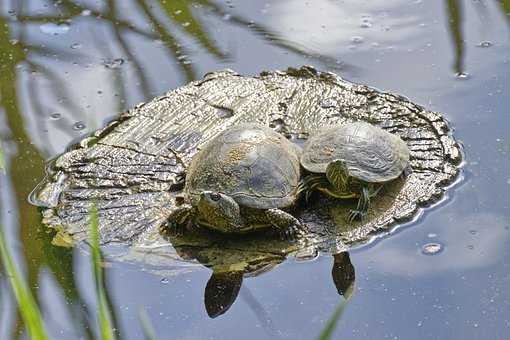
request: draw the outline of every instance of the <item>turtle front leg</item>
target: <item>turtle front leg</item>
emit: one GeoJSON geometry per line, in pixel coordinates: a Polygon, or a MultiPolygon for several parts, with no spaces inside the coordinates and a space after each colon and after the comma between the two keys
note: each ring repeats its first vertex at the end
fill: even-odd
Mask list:
{"type": "Polygon", "coordinates": [[[371,197],[369,188],[365,187],[362,187],[361,194],[358,200],[357,208],[353,210],[351,210],[348,217],[348,221],[351,222],[355,220],[359,220],[361,221],[366,217],[367,213],[370,203],[370,197],[371,197]]]}
{"type": "Polygon", "coordinates": [[[168,226],[171,231],[178,235],[183,235],[185,231],[187,226],[192,222],[192,218],[195,213],[195,209],[189,204],[182,204],[173,211],[170,215],[168,219],[168,226]]]}
{"type": "Polygon", "coordinates": [[[302,233],[307,229],[300,221],[290,214],[279,209],[269,209],[265,211],[265,213],[268,220],[278,231],[282,239],[294,240],[297,235],[302,233]]]}
{"type": "Polygon", "coordinates": [[[383,186],[382,184],[380,185],[375,185],[363,186],[358,202],[356,210],[351,210],[348,219],[350,223],[354,220],[363,220],[366,216],[371,202],[371,198],[375,196],[379,193],[383,186]]]}
{"type": "Polygon", "coordinates": [[[298,187],[298,195],[301,195],[301,193],[305,192],[305,201],[308,203],[311,195],[314,191],[320,188],[323,188],[331,186],[327,179],[322,175],[311,174],[302,179],[298,187]]]}

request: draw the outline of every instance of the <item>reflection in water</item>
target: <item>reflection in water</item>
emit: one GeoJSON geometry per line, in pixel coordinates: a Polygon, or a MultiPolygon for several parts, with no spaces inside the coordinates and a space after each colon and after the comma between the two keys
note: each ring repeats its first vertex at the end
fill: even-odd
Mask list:
{"type": "Polygon", "coordinates": [[[226,312],[232,305],[235,301],[237,297],[243,281],[243,272],[234,271],[233,272],[221,273],[213,273],[207,283],[204,294],[204,301],[206,310],[209,317],[214,318],[226,312]]]}
{"type": "MultiPolygon", "coordinates": [[[[214,318],[225,313],[234,303],[241,289],[243,278],[246,275],[253,277],[274,268],[275,264],[271,266],[266,266],[263,271],[256,272],[249,272],[248,269],[241,271],[235,270],[226,272],[213,268],[213,272],[205,288],[204,297],[205,308],[209,317],[214,318]]],[[[355,270],[350,260],[348,252],[343,252],[333,255],[334,259],[332,270],[332,279],[339,295],[343,297],[345,300],[349,300],[353,293],[355,280],[355,270]]],[[[257,306],[253,303],[257,299],[248,291],[243,294],[250,302],[250,306],[257,306]]],[[[260,305],[254,310],[261,311],[260,305]]]]}
{"type": "Polygon", "coordinates": [[[333,255],[334,259],[332,270],[332,278],[338,293],[338,294],[349,300],[352,295],[354,290],[355,278],[355,270],[350,260],[349,252],[341,252],[333,255]]]}
{"type": "MultiPolygon", "coordinates": [[[[155,2],[136,0],[129,3],[120,0],[90,1],[79,1],[64,0],[52,2],[19,0],[2,3],[0,13],[0,105],[2,144],[6,149],[6,185],[1,188],[2,194],[1,217],[8,220],[14,231],[8,236],[19,235],[20,249],[26,270],[26,277],[33,294],[37,296],[41,271],[46,270],[53,276],[66,300],[75,331],[90,339],[94,337],[91,322],[94,318],[77,286],[72,250],[51,246],[52,236],[40,227],[40,216],[37,210],[28,204],[26,198],[43,174],[45,159],[55,151],[50,147],[55,136],[41,132],[48,128],[49,114],[58,114],[60,118],[52,121],[52,133],[59,132],[69,141],[75,136],[71,126],[78,121],[88,122],[97,118],[90,115],[89,102],[82,103],[82,91],[96,86],[84,83],[75,90],[70,86],[79,83],[82,73],[98,71],[80,67],[87,61],[110,60],[120,57],[127,61],[121,66],[107,71],[107,80],[114,83],[111,99],[116,107],[115,111],[123,110],[129,98],[147,99],[153,96],[158,79],[150,77],[147,59],[158,53],[175,64],[177,75],[186,80],[195,79],[198,72],[191,60],[194,52],[190,47],[195,40],[200,46],[200,52],[205,51],[220,63],[236,57],[220,49],[212,33],[215,26],[241,28],[245,33],[260,38],[264,44],[273,46],[297,56],[310,58],[329,70],[335,68],[336,58],[320,53],[314,53],[292,41],[252,16],[229,13],[227,6],[211,1],[163,1],[155,2]],[[70,48],[62,43],[65,39],[40,32],[39,26],[49,23],[70,25],[68,36],[77,27],[81,33],[91,32],[95,50],[89,51],[84,40],[81,48],[70,48]],[[157,48],[149,44],[160,41],[157,48]],[[12,149],[17,153],[9,159],[12,149]]],[[[459,268],[462,264],[470,268],[485,266],[502,253],[504,236],[502,225],[498,233],[491,233],[489,240],[481,239],[479,249],[485,249],[487,253],[466,258],[463,252],[452,247],[434,262],[429,261],[430,266],[417,268],[411,255],[389,249],[380,266],[394,274],[411,272],[417,276],[459,268]],[[446,262],[443,257],[449,254],[456,255],[446,262]]],[[[225,274],[216,271],[205,288],[206,311],[213,317],[227,312],[239,293],[246,301],[256,301],[241,284],[246,271],[225,274]]],[[[449,18],[449,30],[455,55],[454,71],[459,74],[465,73],[465,50],[461,26],[464,20],[463,1],[447,0],[445,9],[449,18]]],[[[354,271],[347,252],[334,255],[332,277],[339,294],[347,298],[353,293],[354,271]]],[[[18,314],[13,316],[13,327],[1,332],[11,338],[18,338],[24,329],[18,314]]],[[[499,9],[510,25],[510,0],[498,0],[499,9]]],[[[303,45],[314,46],[312,39],[304,39],[303,45]]],[[[280,13],[279,22],[284,22],[286,13],[280,13]]],[[[448,235],[447,239],[455,240],[458,235],[448,235]]],[[[250,303],[253,309],[262,310],[254,303],[250,303]]],[[[488,217],[486,224],[497,224],[488,217]]],[[[326,36],[337,34],[324,31],[326,36]]]]}
{"type": "Polygon", "coordinates": [[[260,302],[256,298],[246,286],[243,286],[241,290],[241,296],[246,303],[256,316],[259,322],[262,326],[268,335],[274,338],[279,337],[280,333],[276,328],[272,319],[269,314],[260,302]]]}
{"type": "Polygon", "coordinates": [[[500,7],[503,15],[505,16],[509,23],[510,25],[510,0],[499,0],[500,7]]]}
{"type": "Polygon", "coordinates": [[[447,6],[449,25],[449,30],[452,40],[454,44],[455,55],[454,70],[455,74],[460,78],[466,76],[464,70],[464,43],[462,29],[461,27],[463,19],[462,4],[457,0],[447,0],[447,6]]]}
{"type": "MultiPolygon", "coordinates": [[[[457,0],[446,0],[446,7],[448,22],[448,28],[454,51],[454,58],[453,69],[456,75],[460,79],[464,79],[469,77],[465,70],[465,39],[462,27],[464,20],[464,2],[457,0]]],[[[493,19],[488,17],[489,15],[486,5],[483,1],[474,1],[472,4],[476,7],[475,11],[480,17],[484,17],[489,20],[486,24],[491,25],[493,19]]],[[[510,25],[510,0],[499,0],[500,9],[503,16],[507,19],[510,25]]],[[[492,43],[489,41],[484,41],[477,46],[488,47],[492,43]]]]}

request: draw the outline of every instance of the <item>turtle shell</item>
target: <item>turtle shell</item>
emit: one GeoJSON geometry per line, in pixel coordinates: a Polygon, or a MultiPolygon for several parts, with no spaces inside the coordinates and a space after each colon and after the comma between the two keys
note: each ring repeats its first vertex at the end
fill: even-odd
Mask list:
{"type": "Polygon", "coordinates": [[[191,161],[186,177],[185,192],[191,203],[196,203],[202,191],[214,191],[229,195],[240,205],[259,209],[280,208],[292,205],[297,197],[297,189],[300,178],[299,147],[289,141],[282,135],[265,126],[253,122],[232,127],[221,133],[207,144],[191,161]]]}
{"type": "Polygon", "coordinates": [[[397,136],[365,122],[357,122],[323,129],[318,134],[313,136],[305,143],[301,158],[301,164],[306,170],[316,173],[325,173],[327,166],[331,161],[340,159],[344,161],[352,177],[368,182],[376,183],[389,181],[398,177],[407,165],[409,161],[409,150],[405,142],[397,136]]]}

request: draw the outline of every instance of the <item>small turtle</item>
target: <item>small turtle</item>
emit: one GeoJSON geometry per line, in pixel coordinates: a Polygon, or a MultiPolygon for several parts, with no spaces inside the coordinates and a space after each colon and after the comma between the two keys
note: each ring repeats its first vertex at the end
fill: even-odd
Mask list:
{"type": "Polygon", "coordinates": [[[293,238],[303,227],[297,219],[281,209],[290,208],[297,200],[300,181],[299,147],[288,140],[282,135],[265,126],[254,123],[246,123],[229,128],[208,143],[192,160],[186,175],[184,190],[184,202],[169,216],[170,226],[181,228],[191,223],[225,233],[239,234],[272,227],[278,230],[284,238],[293,238]]]}
{"type": "Polygon", "coordinates": [[[409,150],[405,142],[397,136],[365,122],[356,122],[338,126],[325,128],[306,142],[301,155],[301,165],[311,173],[304,178],[300,190],[306,191],[307,198],[313,190],[318,190],[333,197],[344,199],[358,198],[357,208],[349,213],[349,221],[356,219],[363,219],[366,215],[370,203],[370,199],[378,193],[384,183],[395,179],[401,175],[407,167],[409,160],[409,150]]]}

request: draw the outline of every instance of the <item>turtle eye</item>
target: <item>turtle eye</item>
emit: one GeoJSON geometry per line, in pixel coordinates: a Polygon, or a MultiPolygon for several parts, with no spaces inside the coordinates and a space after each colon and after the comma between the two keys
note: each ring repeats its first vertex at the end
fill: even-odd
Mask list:
{"type": "Polygon", "coordinates": [[[219,201],[221,197],[220,194],[216,193],[210,193],[209,195],[212,200],[215,201],[219,201]]]}

